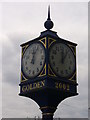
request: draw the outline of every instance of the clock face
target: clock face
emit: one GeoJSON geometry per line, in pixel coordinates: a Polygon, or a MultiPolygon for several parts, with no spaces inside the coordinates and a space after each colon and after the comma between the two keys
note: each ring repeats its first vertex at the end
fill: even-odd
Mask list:
{"type": "Polygon", "coordinates": [[[75,57],[73,53],[73,52],[70,47],[69,47],[65,44],[61,43],[58,43],[54,44],[52,47],[51,45],[49,56],[50,65],[52,69],[55,73],[57,75],[63,78],[68,77],[68,78],[71,77],[75,70],[75,57]]]}
{"type": "Polygon", "coordinates": [[[25,75],[26,76],[30,78],[33,77],[37,76],[41,71],[44,65],[45,57],[45,51],[43,47],[40,43],[34,43],[32,44],[26,49],[22,58],[22,68],[23,72],[25,75]]]}

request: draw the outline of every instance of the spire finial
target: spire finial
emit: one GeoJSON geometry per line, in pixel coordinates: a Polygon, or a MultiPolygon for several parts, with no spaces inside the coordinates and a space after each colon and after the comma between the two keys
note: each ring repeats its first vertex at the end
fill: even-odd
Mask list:
{"type": "Polygon", "coordinates": [[[50,17],[50,4],[48,7],[48,19],[46,20],[51,20],[50,17]]]}
{"type": "Polygon", "coordinates": [[[50,4],[48,7],[48,16],[47,20],[44,24],[45,28],[49,30],[52,29],[54,24],[53,23],[50,18],[50,4]]]}

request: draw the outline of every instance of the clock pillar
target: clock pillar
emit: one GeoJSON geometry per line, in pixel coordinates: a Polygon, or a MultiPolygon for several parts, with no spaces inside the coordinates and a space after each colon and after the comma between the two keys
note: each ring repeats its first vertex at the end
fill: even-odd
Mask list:
{"type": "Polygon", "coordinates": [[[43,114],[42,119],[43,120],[53,120],[53,114],[45,114],[47,115],[43,114]]]}
{"type": "Polygon", "coordinates": [[[41,108],[42,114],[42,120],[53,120],[53,117],[55,110],[54,108],[50,108],[46,107],[47,108],[41,108]]]}

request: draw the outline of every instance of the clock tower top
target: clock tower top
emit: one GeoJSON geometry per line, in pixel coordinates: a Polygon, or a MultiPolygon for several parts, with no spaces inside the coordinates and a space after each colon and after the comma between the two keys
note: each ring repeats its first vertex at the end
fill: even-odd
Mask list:
{"type": "Polygon", "coordinates": [[[52,29],[54,25],[52,21],[51,22],[50,13],[50,4],[48,7],[48,16],[47,20],[44,24],[45,28],[48,30],[52,29]]]}

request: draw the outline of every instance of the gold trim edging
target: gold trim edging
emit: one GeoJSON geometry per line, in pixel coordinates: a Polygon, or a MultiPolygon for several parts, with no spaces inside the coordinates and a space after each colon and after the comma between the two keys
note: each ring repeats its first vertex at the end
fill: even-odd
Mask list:
{"type": "Polygon", "coordinates": [[[45,76],[46,74],[46,63],[43,69],[38,77],[45,76]],[[45,68],[45,74],[42,74],[44,70],[45,68]]]}
{"type": "Polygon", "coordinates": [[[41,113],[44,115],[53,115],[53,113],[41,113]]]}
{"type": "Polygon", "coordinates": [[[55,107],[47,106],[43,107],[40,107],[41,110],[46,108],[57,109],[55,107]]]}
{"type": "Polygon", "coordinates": [[[27,80],[21,71],[21,82],[27,81],[28,79],[27,80]],[[22,76],[24,79],[25,80],[22,80],[22,76]]]}
{"type": "Polygon", "coordinates": [[[27,46],[23,46],[22,49],[22,57],[25,51],[29,45],[25,45],[27,46]],[[23,49],[24,47],[24,51],[23,49]]]}
{"type": "Polygon", "coordinates": [[[44,46],[46,49],[46,37],[43,38],[39,40],[44,46]],[[45,43],[41,40],[45,39],[45,43]]]}
{"type": "Polygon", "coordinates": [[[49,38],[48,39],[48,49],[54,41],[55,43],[56,41],[56,40],[52,38],[49,38]],[[49,41],[50,41],[50,39],[54,40],[50,43],[49,41]]]}
{"type": "Polygon", "coordinates": [[[56,77],[56,76],[53,72],[49,64],[48,65],[48,75],[56,77]],[[50,74],[50,69],[51,71],[53,75],[50,74]]]}
{"type": "Polygon", "coordinates": [[[73,52],[76,57],[76,47],[72,45],[68,44],[67,44],[71,49],[73,52]],[[75,49],[75,51],[71,48],[74,47],[75,49]]]}

